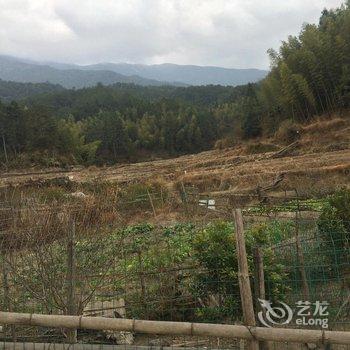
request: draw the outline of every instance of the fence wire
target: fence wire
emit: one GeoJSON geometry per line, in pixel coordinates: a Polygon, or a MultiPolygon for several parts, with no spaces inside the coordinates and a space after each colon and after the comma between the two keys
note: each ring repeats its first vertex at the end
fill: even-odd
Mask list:
{"type": "MultiPolygon", "coordinates": [[[[229,217],[211,222],[196,222],[171,223],[163,225],[143,224],[127,226],[118,221],[119,215],[115,208],[85,204],[74,204],[58,207],[25,205],[19,208],[7,205],[0,209],[2,279],[0,284],[1,310],[7,311],[50,314],[69,314],[139,319],[234,324],[241,324],[243,320],[239,289],[236,253],[234,239],[234,226],[229,217]]],[[[256,269],[254,254],[256,247],[261,248],[264,270],[265,299],[278,306],[281,301],[296,309],[300,306],[297,302],[310,302],[310,308],[314,308],[317,302],[327,302],[328,328],[334,330],[350,330],[350,279],[349,244],[337,222],[321,222],[317,217],[303,218],[297,214],[283,220],[265,215],[267,211],[259,211],[252,207],[244,209],[246,215],[262,215],[262,222],[247,220],[246,241],[256,311],[262,311],[258,299],[256,269]]],[[[173,348],[184,347],[188,348],[241,349],[245,346],[243,341],[189,337],[154,336],[121,332],[79,331],[76,337],[81,344],[75,345],[76,349],[92,349],[173,348]]],[[[19,326],[5,326],[0,334],[3,349],[46,349],[51,343],[59,350],[68,344],[67,330],[19,326]]],[[[160,197],[151,192],[138,201],[127,201],[128,210],[139,210],[140,202],[154,210],[167,196],[163,193],[160,197]]],[[[303,344],[269,344],[270,349],[305,349],[303,344]]],[[[321,325],[310,324],[298,325],[294,316],[288,327],[319,329],[321,325]]],[[[185,209],[191,214],[191,206],[185,209]]],[[[277,323],[272,326],[284,326],[277,323]]],[[[342,349],[348,347],[332,347],[342,349]]]]}

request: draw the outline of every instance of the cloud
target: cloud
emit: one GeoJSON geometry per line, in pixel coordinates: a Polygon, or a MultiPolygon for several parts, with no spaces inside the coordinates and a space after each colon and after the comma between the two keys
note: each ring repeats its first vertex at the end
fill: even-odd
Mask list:
{"type": "Polygon", "coordinates": [[[116,62],[155,63],[170,62],[184,64],[216,65],[230,67],[251,67],[264,68],[268,67],[267,49],[271,47],[276,48],[290,34],[297,34],[304,22],[317,22],[323,7],[336,7],[341,4],[341,0],[291,0],[287,1],[273,0],[260,1],[256,0],[160,0],[55,0],[0,0],[0,53],[35,59],[75,63],[116,62]]]}

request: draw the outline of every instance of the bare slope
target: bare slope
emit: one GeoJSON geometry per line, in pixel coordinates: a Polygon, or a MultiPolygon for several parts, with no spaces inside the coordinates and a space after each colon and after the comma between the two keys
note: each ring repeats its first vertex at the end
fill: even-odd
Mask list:
{"type": "MultiPolygon", "coordinates": [[[[187,185],[193,185],[199,188],[201,192],[209,191],[223,194],[228,192],[239,193],[245,193],[256,190],[257,186],[268,186],[274,182],[277,176],[282,175],[283,179],[279,186],[279,190],[297,190],[300,194],[327,193],[335,188],[350,185],[350,121],[337,118],[330,121],[319,121],[301,129],[301,137],[293,147],[289,148],[284,152],[271,152],[252,155],[246,155],[246,150],[250,145],[241,145],[240,147],[208,151],[193,155],[187,155],[173,159],[161,160],[101,168],[92,167],[87,169],[68,171],[49,171],[45,173],[2,173],[0,180],[2,186],[13,185],[42,178],[50,178],[62,176],[69,176],[79,182],[90,181],[96,178],[121,183],[153,181],[158,178],[165,180],[171,187],[181,182],[187,185]]],[[[284,146],[279,146],[282,151],[284,146]]]]}

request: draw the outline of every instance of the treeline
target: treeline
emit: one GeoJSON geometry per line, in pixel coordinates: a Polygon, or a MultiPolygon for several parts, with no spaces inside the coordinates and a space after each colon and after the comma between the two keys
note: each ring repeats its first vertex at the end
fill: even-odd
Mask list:
{"type": "Polygon", "coordinates": [[[48,83],[22,83],[10,81],[5,81],[0,79],[0,99],[9,102],[15,100],[20,100],[28,97],[51,92],[63,91],[64,89],[62,86],[48,83]]]}
{"type": "Polygon", "coordinates": [[[199,107],[214,107],[235,100],[241,96],[246,92],[246,86],[228,87],[217,85],[183,87],[167,86],[141,86],[133,84],[128,84],[118,83],[107,87],[99,83],[96,87],[73,90],[65,90],[58,93],[48,93],[37,96],[33,96],[25,101],[25,105],[38,105],[49,106],[53,113],[58,116],[64,117],[68,111],[72,114],[79,120],[86,118],[99,111],[100,109],[112,111],[118,110],[119,112],[124,113],[131,108],[137,108],[142,113],[151,108],[152,103],[156,109],[159,107],[155,102],[165,103],[169,105],[182,104],[199,107]]]}
{"type": "Polygon", "coordinates": [[[52,91],[51,85],[46,93],[29,97],[17,103],[4,103],[0,106],[1,160],[6,163],[21,162],[25,159],[50,165],[54,163],[73,163],[102,164],[128,160],[135,161],[151,156],[171,156],[211,149],[217,142],[224,146],[235,144],[237,140],[253,138],[274,133],[282,121],[289,119],[295,122],[306,122],[316,115],[330,113],[349,107],[350,103],[350,1],[339,9],[323,11],[318,25],[305,25],[298,37],[291,36],[281,46],[278,52],[270,50],[271,72],[261,83],[235,87],[212,86],[192,87],[153,86],[143,87],[131,84],[119,84],[74,90],[52,91]]]}

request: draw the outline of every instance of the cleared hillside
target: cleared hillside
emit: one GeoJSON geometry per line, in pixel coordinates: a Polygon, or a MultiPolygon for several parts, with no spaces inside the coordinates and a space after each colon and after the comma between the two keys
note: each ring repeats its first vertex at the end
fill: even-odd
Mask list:
{"type": "Polygon", "coordinates": [[[214,193],[218,196],[230,193],[255,193],[258,186],[267,187],[274,183],[277,176],[282,176],[283,180],[278,184],[278,191],[285,190],[296,190],[301,195],[317,195],[329,193],[336,188],[350,185],[350,120],[337,118],[329,121],[319,121],[304,127],[300,130],[301,138],[290,147],[279,146],[279,150],[272,152],[253,154],[246,154],[248,150],[252,148],[252,144],[243,144],[234,148],[220,149],[180,157],[173,159],[159,160],[101,168],[93,167],[82,169],[74,169],[67,171],[51,169],[40,173],[33,171],[25,173],[2,173],[1,178],[1,185],[6,186],[10,185],[14,186],[26,183],[34,183],[39,180],[65,176],[69,176],[71,180],[78,182],[85,182],[95,180],[106,180],[123,184],[129,183],[148,182],[159,180],[166,181],[170,188],[180,183],[194,186],[202,192],[209,192],[214,193]]]}

